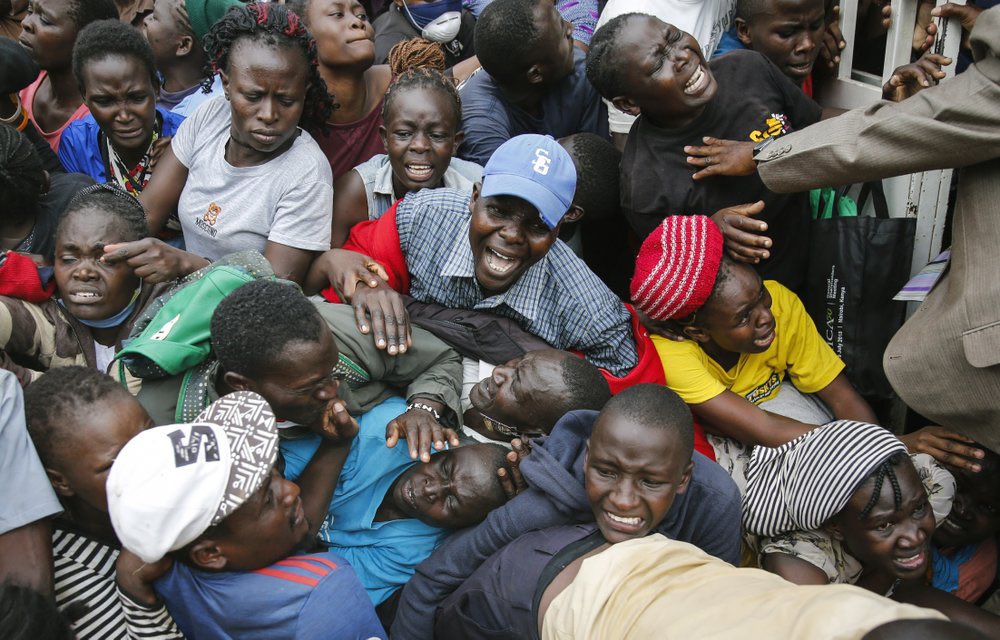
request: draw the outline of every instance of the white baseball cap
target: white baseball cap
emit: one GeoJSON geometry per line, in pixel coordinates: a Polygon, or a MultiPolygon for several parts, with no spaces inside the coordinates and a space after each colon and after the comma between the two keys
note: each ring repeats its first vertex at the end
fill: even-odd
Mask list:
{"type": "Polygon", "coordinates": [[[273,413],[264,398],[252,392],[241,391],[224,396],[205,409],[192,423],[156,427],[140,433],[123,447],[110,470],[106,488],[112,524],[123,546],[146,562],[155,562],[171,551],[182,548],[237,509],[263,485],[277,458],[278,437],[273,413]]]}

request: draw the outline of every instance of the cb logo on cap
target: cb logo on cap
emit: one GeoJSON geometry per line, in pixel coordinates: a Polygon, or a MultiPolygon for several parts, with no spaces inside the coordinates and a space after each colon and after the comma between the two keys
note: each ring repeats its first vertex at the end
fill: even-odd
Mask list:
{"type": "Polygon", "coordinates": [[[537,148],[535,154],[536,160],[532,163],[532,167],[535,172],[541,175],[546,175],[549,171],[551,163],[551,159],[548,152],[542,148],[537,148]]]}

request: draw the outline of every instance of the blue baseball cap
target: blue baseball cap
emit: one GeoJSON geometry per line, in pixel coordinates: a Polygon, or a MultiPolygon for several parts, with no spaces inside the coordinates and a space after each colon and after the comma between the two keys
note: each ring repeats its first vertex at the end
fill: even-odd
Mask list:
{"type": "Polygon", "coordinates": [[[571,205],[575,194],[577,178],[576,170],[571,157],[552,137],[538,134],[525,134],[510,139],[497,148],[485,166],[480,194],[484,197],[507,195],[519,197],[529,202],[537,209],[542,220],[551,230],[556,227],[571,205]]]}

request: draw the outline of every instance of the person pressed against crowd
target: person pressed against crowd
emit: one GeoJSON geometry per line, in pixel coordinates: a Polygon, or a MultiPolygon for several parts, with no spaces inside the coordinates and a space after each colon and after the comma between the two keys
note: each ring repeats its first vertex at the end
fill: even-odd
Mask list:
{"type": "Polygon", "coordinates": [[[995,585],[997,570],[997,536],[1000,532],[1000,455],[983,447],[984,457],[977,461],[981,470],[975,472],[959,468],[951,468],[956,481],[956,490],[951,510],[947,518],[940,522],[934,534],[932,552],[934,574],[932,586],[974,604],[995,585]]]}
{"type": "Polygon", "coordinates": [[[813,68],[821,50],[820,45],[827,28],[825,4],[823,0],[740,0],[737,4],[734,22],[738,39],[745,47],[761,53],[777,66],[782,73],[805,90],[811,97],[811,80],[813,68]]]}
{"type": "Polygon", "coordinates": [[[754,52],[734,52],[707,62],[693,37],[653,17],[627,13],[612,20],[595,35],[588,57],[587,74],[598,90],[624,112],[639,116],[631,132],[622,158],[622,210],[638,237],[646,238],[667,215],[712,215],[723,230],[729,251],[741,259],[755,263],[764,277],[777,280],[794,291],[804,282],[809,216],[806,194],[780,195],[770,193],[756,175],[702,179],[688,161],[687,145],[702,144],[704,136],[760,142],[819,121],[822,110],[763,56],[754,52]],[[744,229],[756,230],[758,225],[768,230],[769,241],[761,248],[754,242],[746,245],[744,229]]]}
{"type": "Polygon", "coordinates": [[[141,276],[125,263],[110,263],[103,260],[105,246],[109,243],[138,241],[146,236],[145,216],[138,202],[125,192],[111,185],[95,185],[85,189],[70,202],[55,233],[54,274],[56,298],[37,303],[0,295],[0,323],[6,326],[3,348],[3,367],[14,372],[24,386],[51,368],[73,364],[90,366],[105,372],[142,309],[163,289],[141,283],[141,276]]]}
{"type": "Polygon", "coordinates": [[[90,114],[70,124],[64,132],[58,154],[61,163],[67,171],[87,174],[99,182],[112,182],[137,197],[153,174],[153,159],[162,148],[161,139],[172,137],[183,120],[180,116],[156,108],[156,98],[159,81],[151,50],[137,29],[116,20],[93,22],[81,31],[74,47],[73,71],[90,114]]]}
{"type": "Polygon", "coordinates": [[[425,42],[394,49],[390,62],[395,77],[386,94],[382,107],[383,124],[379,129],[385,152],[359,165],[336,181],[334,189],[332,246],[342,247],[353,224],[369,219],[377,219],[399,199],[408,193],[427,188],[448,187],[471,193],[473,184],[481,179],[483,169],[478,165],[452,156],[464,137],[460,129],[462,108],[454,83],[442,74],[444,61],[436,44],[425,42]],[[412,67],[412,57],[426,51],[431,55],[437,53],[437,64],[412,67]],[[418,46],[424,47],[418,51],[410,51],[418,46]]]}
{"type": "MultiPolygon", "coordinates": [[[[295,555],[309,545],[311,526],[306,498],[307,482],[325,483],[340,463],[336,456],[315,460],[298,484],[284,479],[278,469],[278,435],[273,414],[262,397],[250,392],[237,392],[218,399],[192,423],[154,427],[136,436],[117,454],[108,477],[108,504],[111,520],[134,571],[118,571],[118,576],[141,602],[153,603],[160,597],[186,638],[287,638],[332,637],[387,638],[352,568],[344,558],[331,552],[295,555]]],[[[343,413],[331,412],[323,428],[331,444],[350,436],[358,426],[343,413]]]]}
{"type": "Polygon", "coordinates": [[[410,458],[428,460],[432,434],[442,449],[445,436],[455,446],[458,438],[445,426],[457,426],[461,369],[459,356],[442,342],[417,327],[413,333],[414,343],[407,358],[392,358],[353,326],[353,313],[349,306],[310,302],[299,290],[285,283],[262,279],[241,286],[224,298],[212,312],[211,343],[215,364],[159,380],[145,380],[138,397],[159,425],[189,414],[188,407],[202,408],[221,395],[236,390],[251,390],[263,396],[286,427],[299,426],[317,430],[325,415],[334,405],[342,404],[350,414],[359,416],[392,395],[405,395],[410,407],[383,426],[386,436],[394,437],[387,446],[395,446],[399,437],[407,438],[410,458]]]}
{"type": "Polygon", "coordinates": [[[931,563],[931,543],[938,517],[946,517],[954,491],[954,479],[924,455],[910,457],[903,442],[878,425],[847,421],[835,421],[820,427],[780,447],[757,447],[749,463],[749,480],[743,506],[743,525],[747,533],[761,537],[761,566],[797,584],[823,584],[846,581],[893,599],[939,610],[953,620],[973,627],[992,637],[1000,630],[1000,618],[926,584],[931,563]],[[859,572],[843,573],[850,566],[860,567],[859,572]]]}
{"type": "Polygon", "coordinates": [[[209,98],[223,93],[221,80],[208,63],[203,42],[211,26],[221,18],[230,7],[238,5],[240,0],[156,0],[152,11],[144,19],[141,26],[142,33],[149,43],[157,68],[163,79],[157,99],[157,106],[183,116],[190,116],[198,106],[209,98]],[[205,85],[211,85],[207,91],[205,85]]]}
{"type": "Polygon", "coordinates": [[[49,480],[65,511],[53,521],[52,540],[56,605],[73,623],[75,634],[82,639],[106,637],[127,637],[127,632],[158,630],[161,638],[181,638],[162,606],[143,612],[149,617],[130,615],[141,607],[116,588],[115,564],[119,554],[119,542],[108,515],[107,480],[110,467],[128,441],[151,426],[152,422],[140,404],[121,385],[102,373],[86,367],[68,366],[56,370],[28,387],[25,394],[25,409],[27,428],[49,480]]]}
{"type": "Polygon", "coordinates": [[[749,265],[732,261],[724,252],[722,233],[712,220],[704,216],[676,216],[666,218],[641,246],[632,283],[632,299],[656,333],[653,340],[662,361],[666,383],[688,403],[709,435],[717,456],[743,487],[747,448],[760,443],[776,447],[833,418],[877,421],[870,407],[853,388],[843,372],[844,365],[819,334],[797,296],[777,282],[762,279],[749,265]]]}
{"type": "Polygon", "coordinates": [[[72,55],[74,43],[80,31],[89,24],[97,20],[119,19],[114,0],[29,0],[28,12],[23,21],[19,41],[30,53],[42,71],[34,82],[20,92],[19,98],[25,113],[54,151],[58,150],[61,135],[69,123],[86,115],[88,110],[72,70],[72,55]]]}
{"type": "Polygon", "coordinates": [[[319,73],[337,107],[328,117],[324,129],[315,133],[316,139],[331,168],[335,181],[357,165],[384,151],[379,129],[383,124],[383,104],[392,73],[388,65],[375,65],[374,31],[364,8],[358,0],[296,0],[289,5],[300,14],[316,41],[316,54],[319,73]]]}
{"type": "Polygon", "coordinates": [[[533,133],[562,137],[583,131],[601,134],[606,133],[606,113],[595,90],[585,78],[583,51],[573,46],[573,26],[563,19],[554,4],[543,0],[506,0],[489,4],[480,16],[476,26],[476,49],[482,70],[474,74],[462,87],[464,139],[458,151],[460,157],[484,165],[502,143],[519,135],[533,133]]]}
{"type": "Polygon", "coordinates": [[[568,535],[546,535],[546,544],[525,554],[519,538],[492,556],[444,601],[437,616],[435,635],[439,637],[481,637],[489,631],[508,633],[508,637],[535,637],[537,625],[553,596],[552,592],[542,593],[536,614],[532,603],[537,593],[545,592],[548,585],[537,584],[547,565],[562,548],[594,532],[594,551],[604,549],[601,545],[644,536],[653,531],[667,515],[676,496],[686,492],[691,478],[693,447],[690,412],[677,395],[657,385],[639,385],[625,390],[609,401],[598,417],[585,447],[583,469],[586,497],[592,509],[595,525],[572,525],[564,528],[568,535]]]}
{"type": "Polygon", "coordinates": [[[53,262],[54,236],[58,220],[68,204],[78,191],[94,183],[93,179],[81,174],[51,173],[45,169],[37,150],[28,138],[11,126],[0,124],[0,200],[5,206],[5,213],[0,219],[0,248],[31,254],[47,264],[53,262]]]}
{"type": "MultiPolygon", "coordinates": [[[[353,290],[352,305],[370,315],[376,344],[392,353],[406,346],[406,314],[395,291],[411,294],[415,299],[455,308],[485,310],[516,320],[524,329],[556,347],[578,349],[613,376],[626,376],[639,361],[626,308],[568,247],[556,240],[562,223],[579,215],[570,208],[576,186],[576,173],[569,156],[551,137],[523,134],[500,146],[485,168],[483,182],[475,186],[471,196],[445,188],[410,193],[379,219],[355,225],[345,248],[371,257],[389,271],[387,283],[376,279],[353,290]]],[[[317,260],[309,279],[310,284],[350,280],[336,260],[317,260]]],[[[359,317],[359,326],[367,331],[369,319],[359,317]]]]}
{"type": "Polygon", "coordinates": [[[169,280],[194,270],[226,254],[252,249],[263,253],[279,276],[301,282],[315,253],[329,248],[332,183],[329,168],[314,140],[306,132],[323,126],[332,104],[315,66],[315,42],[296,15],[279,4],[251,4],[231,8],[205,38],[206,52],[223,81],[225,96],[212,99],[185,121],[158,162],[156,174],[141,196],[152,232],[158,232],[172,216],[178,217],[189,255],[179,264],[168,264],[142,252],[141,247],[115,247],[115,252],[135,263],[150,263],[160,280],[169,280]]]}
{"type": "MultiPolygon", "coordinates": [[[[385,436],[387,423],[406,409],[405,402],[399,398],[390,398],[364,414],[359,421],[359,433],[348,445],[350,451],[345,460],[325,512],[320,518],[319,541],[350,561],[375,605],[380,605],[409,580],[415,569],[448,535],[450,531],[479,524],[489,513],[508,499],[497,475],[497,469],[506,467],[506,449],[496,444],[478,443],[432,454],[429,462],[413,461],[404,448],[386,448],[385,436]]],[[[319,436],[282,439],[281,447],[287,478],[296,479],[320,442],[319,436]]]]}
{"type": "MultiPolygon", "coordinates": [[[[393,637],[408,638],[431,637],[436,611],[445,599],[492,554],[528,531],[554,526],[614,520],[603,515],[609,506],[594,508],[589,501],[586,486],[587,442],[592,439],[596,424],[614,414],[633,415],[631,405],[649,406],[636,400],[641,397],[658,396],[667,400],[652,405],[664,410],[655,417],[680,430],[684,441],[691,439],[691,413],[672,392],[659,385],[636,385],[625,390],[605,405],[602,420],[596,410],[572,411],[559,420],[546,439],[534,440],[530,453],[518,463],[527,488],[502,507],[490,513],[482,525],[454,534],[424,563],[403,590],[392,631],[393,637]]],[[[674,471],[686,477],[670,476],[677,483],[673,501],[660,519],[649,513],[639,516],[643,523],[673,539],[686,541],[729,563],[738,563],[740,551],[739,521],[740,499],[736,486],[721,467],[695,451],[674,471]],[[681,491],[682,480],[687,488],[681,491]]],[[[541,402],[557,403],[555,388],[545,397],[543,389],[534,388],[530,393],[541,402]]],[[[614,516],[626,513],[626,521],[608,527],[634,528],[635,514],[612,508],[614,516]]],[[[512,444],[519,449],[516,439],[512,444]]]]}
{"type": "Polygon", "coordinates": [[[562,416],[572,410],[600,410],[611,396],[607,382],[596,367],[585,359],[565,351],[550,349],[529,352],[494,368],[490,376],[483,379],[468,392],[471,408],[464,413],[464,425],[475,433],[492,440],[509,442],[515,438],[525,438],[548,434],[562,416]]]}

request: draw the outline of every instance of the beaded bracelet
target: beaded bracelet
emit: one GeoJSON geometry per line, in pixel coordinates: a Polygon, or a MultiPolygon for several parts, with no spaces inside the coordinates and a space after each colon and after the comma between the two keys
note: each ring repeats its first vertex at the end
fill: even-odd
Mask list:
{"type": "Polygon", "coordinates": [[[440,413],[432,407],[426,404],[421,403],[417,402],[412,402],[407,405],[407,411],[414,409],[419,409],[428,412],[434,416],[435,420],[440,422],[441,418],[440,413]]]}

